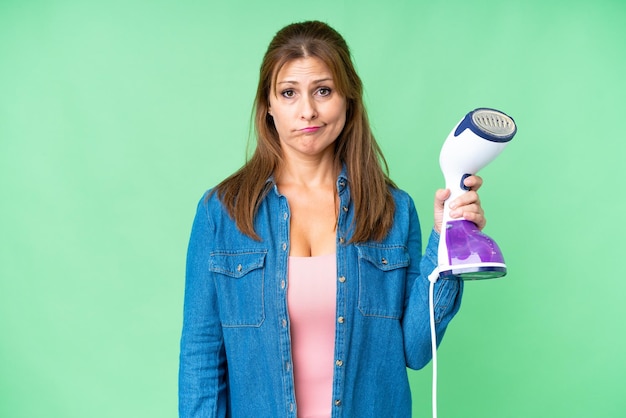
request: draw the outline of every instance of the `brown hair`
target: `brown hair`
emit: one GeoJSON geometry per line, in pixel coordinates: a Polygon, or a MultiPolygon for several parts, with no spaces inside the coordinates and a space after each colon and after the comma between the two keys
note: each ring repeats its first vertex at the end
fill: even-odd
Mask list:
{"type": "Polygon", "coordinates": [[[254,109],[254,124],[257,141],[256,149],[244,166],[217,186],[216,192],[240,230],[254,239],[259,239],[254,229],[254,218],[258,208],[269,188],[267,180],[282,163],[282,153],[277,132],[272,119],[268,114],[270,94],[280,68],[292,60],[307,57],[316,57],[325,63],[332,73],[336,88],[346,99],[347,106],[346,123],[335,143],[335,167],[338,173],[344,163],[346,166],[355,213],[354,232],[350,241],[382,240],[392,225],[395,207],[389,188],[395,186],[388,176],[388,167],[380,149],[371,131],[362,96],[363,91],[362,82],[353,65],[348,45],[340,34],[328,25],[317,20],[288,25],[280,30],[271,41],[262,62],[254,109]]]}

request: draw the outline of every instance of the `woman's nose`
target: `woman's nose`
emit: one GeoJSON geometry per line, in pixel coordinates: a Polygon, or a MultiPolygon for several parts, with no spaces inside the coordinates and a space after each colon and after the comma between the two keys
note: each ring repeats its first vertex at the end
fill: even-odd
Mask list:
{"type": "Polygon", "coordinates": [[[314,99],[310,97],[305,97],[301,102],[301,118],[305,120],[314,120],[317,116],[317,112],[315,104],[314,99]]]}

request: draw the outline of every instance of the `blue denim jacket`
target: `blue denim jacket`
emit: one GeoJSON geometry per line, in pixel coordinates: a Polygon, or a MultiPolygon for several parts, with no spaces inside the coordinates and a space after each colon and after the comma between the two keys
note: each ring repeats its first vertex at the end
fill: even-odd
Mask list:
{"type": "MultiPolygon", "coordinates": [[[[241,233],[215,195],[200,201],[192,229],[188,252],[179,376],[179,412],[181,417],[283,418],[297,416],[291,353],[290,330],[287,302],[290,210],[287,201],[274,185],[261,204],[254,224],[261,241],[256,241],[241,233]]],[[[392,190],[396,206],[394,225],[383,242],[349,243],[353,218],[349,182],[344,172],[338,177],[337,186],[340,203],[336,242],[337,274],[335,356],[332,403],[332,418],[405,418],[411,416],[411,396],[406,367],[422,369],[431,359],[427,276],[437,264],[438,233],[432,232],[423,259],[419,223],[413,200],[404,191],[392,190]]],[[[439,280],[435,286],[435,314],[439,342],[449,322],[461,306],[462,282],[455,280],[439,280]]]]}

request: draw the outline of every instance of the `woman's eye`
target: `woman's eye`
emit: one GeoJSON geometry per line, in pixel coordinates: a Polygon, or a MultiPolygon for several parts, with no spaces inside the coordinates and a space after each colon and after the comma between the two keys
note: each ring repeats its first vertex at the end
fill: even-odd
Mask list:
{"type": "Polygon", "coordinates": [[[291,98],[295,96],[295,92],[292,90],[285,90],[281,92],[282,97],[291,98]]]}
{"type": "Polygon", "coordinates": [[[327,96],[331,94],[331,89],[329,88],[323,87],[319,89],[318,90],[318,94],[321,96],[327,96]]]}

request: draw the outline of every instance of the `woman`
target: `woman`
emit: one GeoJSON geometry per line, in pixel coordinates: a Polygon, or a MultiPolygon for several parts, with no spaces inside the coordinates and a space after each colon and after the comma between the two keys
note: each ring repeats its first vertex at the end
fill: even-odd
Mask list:
{"type": "MultiPolygon", "coordinates": [[[[359,417],[410,417],[411,399],[406,367],[420,369],[431,359],[428,307],[428,275],[435,266],[443,202],[450,192],[439,189],[435,195],[435,225],[422,258],[421,232],[413,201],[387,178],[385,162],[371,132],[363,104],[361,81],[356,73],[345,41],[335,30],[320,21],[288,25],[276,34],[263,59],[255,102],[257,147],[251,159],[239,170],[201,198],[192,230],[188,253],[179,383],[180,417],[359,417]]],[[[462,283],[456,280],[438,280],[435,291],[438,340],[460,306],[462,283]]],[[[464,182],[474,190],[457,199],[453,216],[475,221],[481,228],[486,224],[476,191],[483,181],[473,175],[464,182]]]]}

